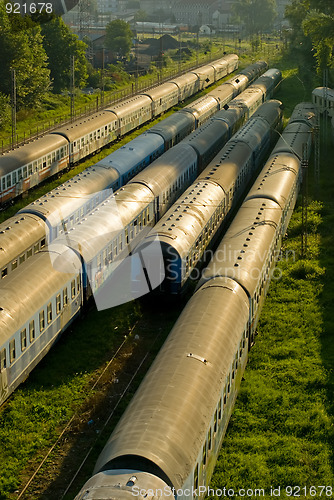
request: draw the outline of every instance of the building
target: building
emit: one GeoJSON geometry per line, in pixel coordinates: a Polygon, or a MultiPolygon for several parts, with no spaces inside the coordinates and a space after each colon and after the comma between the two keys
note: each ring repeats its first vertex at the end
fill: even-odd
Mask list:
{"type": "Polygon", "coordinates": [[[175,17],[177,23],[183,24],[187,24],[189,26],[200,26],[204,24],[212,24],[212,17],[213,13],[217,10],[218,4],[218,0],[175,0],[172,6],[172,11],[175,17]]]}

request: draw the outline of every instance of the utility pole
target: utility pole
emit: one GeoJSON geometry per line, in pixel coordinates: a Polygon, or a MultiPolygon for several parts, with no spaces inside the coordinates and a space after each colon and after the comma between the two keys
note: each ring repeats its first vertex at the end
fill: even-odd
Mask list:
{"type": "Polygon", "coordinates": [[[14,145],[16,141],[16,74],[15,69],[11,69],[11,107],[12,129],[12,148],[14,148],[14,145]]]}
{"type": "Polygon", "coordinates": [[[74,67],[75,58],[74,56],[70,56],[70,110],[71,122],[73,122],[75,113],[74,90],[75,86],[75,82],[74,67]]]}
{"type": "Polygon", "coordinates": [[[103,46],[102,51],[102,62],[101,79],[101,105],[103,108],[104,102],[104,79],[105,61],[105,49],[103,46]]]}

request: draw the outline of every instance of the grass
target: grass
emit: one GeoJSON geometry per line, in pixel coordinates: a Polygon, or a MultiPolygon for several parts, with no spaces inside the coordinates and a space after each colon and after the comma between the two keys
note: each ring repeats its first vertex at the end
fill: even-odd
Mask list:
{"type": "MultiPolygon", "coordinates": [[[[333,374],[334,358],[334,326],[332,316],[334,297],[334,263],[333,246],[334,242],[333,181],[331,158],[334,151],[328,136],[327,151],[322,153],[320,186],[316,186],[311,170],[308,181],[309,196],[307,252],[303,256],[301,252],[302,213],[301,201],[293,214],[284,243],[283,258],[278,266],[282,274],[281,278],[272,282],[261,316],[255,345],[250,352],[249,361],[241,388],[211,483],[213,489],[225,486],[237,490],[241,488],[264,488],[266,498],[273,498],[269,488],[280,488],[280,498],[291,498],[290,486],[295,487],[292,492],[298,493],[298,487],[307,487],[299,492],[301,498],[333,497],[330,487],[321,493],[321,488],[314,490],[310,487],[322,485],[331,487],[334,482],[333,454],[334,436],[334,378],[333,374]]],[[[281,90],[283,102],[290,111],[297,102],[310,99],[312,77],[305,83],[297,71],[286,64],[285,77],[281,90]],[[305,90],[298,94],[297,83],[305,90]]]]}

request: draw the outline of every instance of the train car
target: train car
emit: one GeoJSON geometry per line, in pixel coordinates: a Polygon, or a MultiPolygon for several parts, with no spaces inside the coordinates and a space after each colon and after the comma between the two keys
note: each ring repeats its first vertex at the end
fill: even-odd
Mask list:
{"type": "Polygon", "coordinates": [[[95,152],[100,149],[105,145],[117,139],[118,135],[119,122],[116,113],[103,112],[81,119],[68,125],[61,127],[50,134],[63,137],[68,141],[69,155],[69,164],[72,165],[83,158],[95,152]]]}
{"type": "MultiPolygon", "coordinates": [[[[146,95],[140,94],[125,100],[89,117],[80,118],[72,123],[64,126],[37,140],[19,147],[0,156],[0,204],[5,203],[38,184],[48,177],[57,173],[123,135],[151,119],[167,109],[168,104],[172,105],[180,100],[181,95],[189,94],[191,90],[197,91],[204,86],[199,81],[204,79],[205,71],[210,68],[210,79],[208,85],[214,82],[211,78],[211,73],[215,71],[213,66],[198,68],[198,74],[191,72],[184,75],[176,82],[168,82],[147,92],[146,95]],[[192,85],[194,77],[198,80],[198,85],[192,85]],[[183,93],[183,85],[187,89],[183,93]],[[175,95],[179,96],[175,102],[175,95]]],[[[213,62],[217,67],[221,68],[225,65],[227,73],[235,70],[238,65],[238,56],[231,54],[213,62]]]]}
{"type": "MultiPolygon", "coordinates": [[[[255,116],[248,121],[231,139],[190,187],[155,226],[136,251],[140,252],[145,246],[150,246],[154,252],[156,248],[150,245],[158,238],[161,244],[164,263],[164,271],[165,277],[160,286],[161,291],[175,294],[179,293],[186,283],[200,260],[226,223],[233,208],[240,198],[252,175],[257,169],[270,146],[273,130],[280,130],[282,123],[282,103],[278,101],[269,101],[260,107],[255,116]]],[[[150,260],[146,259],[146,265],[150,266],[150,260]]],[[[148,267],[146,275],[152,274],[148,267]]]]}
{"type": "Polygon", "coordinates": [[[37,185],[49,174],[52,175],[58,173],[68,166],[69,162],[69,147],[68,142],[64,137],[48,134],[38,140],[30,142],[23,147],[18,148],[4,154],[0,158],[0,205],[18,196],[24,192],[37,185]]]}
{"type": "MultiPolygon", "coordinates": [[[[16,272],[11,274],[6,281],[6,288],[0,287],[0,405],[12,393],[19,384],[25,380],[30,372],[46,354],[63,331],[74,319],[80,312],[82,304],[82,297],[81,275],[73,271],[80,263],[75,255],[71,255],[72,263],[68,259],[69,268],[57,271],[50,258],[50,252],[42,250],[16,272]]],[[[59,247],[58,252],[54,247],[52,251],[55,258],[57,253],[62,254],[64,250],[59,247]]]]}
{"type": "MultiPolygon", "coordinates": [[[[297,171],[279,168],[274,173],[277,183],[266,184],[264,196],[246,198],[205,272],[194,295],[189,301],[140,386],[99,456],[92,476],[78,493],[75,500],[96,500],[103,497],[116,499],[130,497],[136,494],[156,500],[172,492],[176,500],[183,500],[190,497],[205,498],[209,483],[241,382],[258,317],[272,275],[285,226],[284,213],[289,217],[291,210],[284,210],[294,197],[290,193],[295,191],[298,175],[297,171]],[[151,476],[164,483],[163,491],[148,489],[151,476]],[[275,202],[274,198],[281,200],[282,205],[275,202]]],[[[270,168],[267,164],[257,179],[253,189],[262,188],[262,180],[270,168]]],[[[295,155],[295,166],[300,171],[302,161],[295,155]]],[[[289,150],[277,154],[290,155],[289,150]]]]}
{"type": "Polygon", "coordinates": [[[334,115],[334,90],[330,88],[326,87],[316,87],[312,92],[312,101],[315,106],[319,111],[322,114],[326,113],[328,116],[333,117],[334,115]]]}

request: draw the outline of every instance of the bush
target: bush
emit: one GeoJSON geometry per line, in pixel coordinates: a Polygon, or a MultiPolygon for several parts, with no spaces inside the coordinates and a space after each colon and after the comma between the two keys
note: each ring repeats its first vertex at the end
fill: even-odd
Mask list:
{"type": "Polygon", "coordinates": [[[11,112],[10,101],[9,97],[1,93],[0,94],[0,129],[4,128],[5,126],[9,124],[11,115],[11,112]]]}

